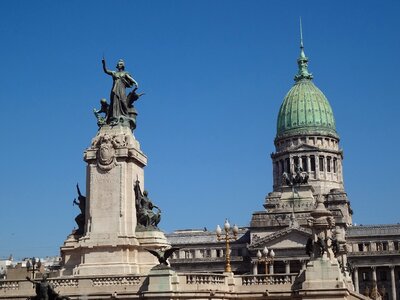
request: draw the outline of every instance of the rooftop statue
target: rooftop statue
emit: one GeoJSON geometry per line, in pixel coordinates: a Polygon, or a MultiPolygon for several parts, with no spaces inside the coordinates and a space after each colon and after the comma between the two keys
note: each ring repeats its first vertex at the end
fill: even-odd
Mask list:
{"type": "Polygon", "coordinates": [[[295,173],[293,174],[288,173],[284,172],[282,175],[283,184],[284,184],[291,187],[296,186],[303,184],[307,184],[308,182],[309,176],[307,172],[303,171],[302,167],[296,164],[295,169],[295,173]]]}
{"type": "Polygon", "coordinates": [[[125,70],[125,63],[121,58],[116,65],[117,71],[112,71],[107,69],[105,60],[103,57],[102,62],[104,72],[112,77],[113,83],[110,95],[110,101],[109,105],[105,99],[101,99],[100,103],[101,105],[100,109],[94,109],[94,113],[98,121],[99,128],[105,124],[113,126],[118,124],[126,126],[130,126],[132,130],[136,128],[136,119],[137,113],[133,105],[134,102],[140,98],[143,94],[137,94],[138,84],[134,78],[125,70]],[[126,88],[134,88],[127,96],[126,92],[126,88]],[[100,115],[102,112],[104,116],[100,115]]]}

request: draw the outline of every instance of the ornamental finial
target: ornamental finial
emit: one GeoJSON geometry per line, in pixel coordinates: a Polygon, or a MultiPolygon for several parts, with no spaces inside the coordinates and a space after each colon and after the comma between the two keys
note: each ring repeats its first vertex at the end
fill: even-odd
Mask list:
{"type": "Polygon", "coordinates": [[[297,60],[299,70],[294,79],[297,82],[302,79],[312,79],[313,75],[312,74],[308,72],[308,59],[305,54],[304,49],[303,38],[302,25],[301,16],[300,18],[300,55],[298,59],[297,60]]]}

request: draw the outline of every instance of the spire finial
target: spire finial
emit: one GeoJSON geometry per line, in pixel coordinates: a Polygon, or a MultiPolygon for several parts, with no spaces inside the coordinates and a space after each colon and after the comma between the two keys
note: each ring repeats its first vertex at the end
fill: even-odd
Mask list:
{"type": "Polygon", "coordinates": [[[297,82],[301,80],[302,79],[312,79],[313,77],[311,73],[309,73],[307,68],[308,66],[308,59],[305,54],[304,49],[303,39],[302,22],[301,17],[299,18],[300,32],[300,55],[297,61],[299,69],[298,73],[295,76],[294,80],[297,82]]]}
{"type": "Polygon", "coordinates": [[[303,38],[302,27],[302,23],[301,16],[299,17],[300,27],[300,48],[304,48],[303,43],[303,38]]]}

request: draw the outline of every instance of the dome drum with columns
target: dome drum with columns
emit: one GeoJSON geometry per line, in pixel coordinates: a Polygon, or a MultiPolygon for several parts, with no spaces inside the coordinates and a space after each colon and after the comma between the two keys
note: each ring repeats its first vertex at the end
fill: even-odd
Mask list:
{"type": "Polygon", "coordinates": [[[274,142],[276,150],[271,156],[273,163],[273,181],[274,191],[279,191],[282,186],[282,173],[294,173],[296,166],[300,166],[305,171],[309,173],[309,182],[313,188],[315,194],[327,194],[332,189],[343,189],[343,182],[342,165],[343,153],[339,148],[339,137],[336,131],[335,122],[332,109],[326,97],[312,82],[313,76],[308,70],[308,59],[305,55],[302,41],[301,44],[301,52],[297,61],[299,70],[294,79],[295,83],[285,97],[279,111],[277,122],[277,134],[274,142]]]}

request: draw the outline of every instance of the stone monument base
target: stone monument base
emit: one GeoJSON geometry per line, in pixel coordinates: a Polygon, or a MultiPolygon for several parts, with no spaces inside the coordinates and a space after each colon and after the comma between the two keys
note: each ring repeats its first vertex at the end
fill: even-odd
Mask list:
{"type": "Polygon", "coordinates": [[[148,274],[151,269],[159,263],[157,258],[145,249],[155,250],[159,250],[170,246],[163,232],[155,229],[150,231],[149,229],[136,232],[136,237],[117,237],[113,238],[97,236],[83,237],[79,238],[71,234],[64,243],[61,249],[63,263],[63,267],[60,273],[61,276],[95,276],[137,274],[148,274]]]}
{"type": "Polygon", "coordinates": [[[177,291],[177,286],[179,282],[178,276],[174,270],[167,266],[159,266],[153,267],[150,271],[148,276],[149,280],[148,291],[159,292],[177,291]]]}
{"type": "Polygon", "coordinates": [[[302,285],[302,290],[313,290],[346,288],[346,284],[342,272],[341,272],[339,264],[336,259],[332,261],[327,258],[322,258],[311,261],[307,265],[305,275],[305,280],[302,285]]]}
{"type": "Polygon", "coordinates": [[[143,229],[145,230],[137,230],[136,233],[136,237],[140,245],[143,247],[151,249],[157,249],[170,246],[170,244],[167,240],[163,232],[159,230],[153,229],[155,230],[149,230],[143,229]]]}
{"type": "Polygon", "coordinates": [[[159,264],[158,259],[153,255],[145,249],[155,250],[159,250],[163,248],[170,247],[170,243],[167,240],[163,232],[159,230],[153,229],[155,230],[146,230],[136,231],[136,237],[141,247],[142,251],[139,253],[138,260],[140,267],[141,274],[148,274],[153,267],[159,264]]]}

